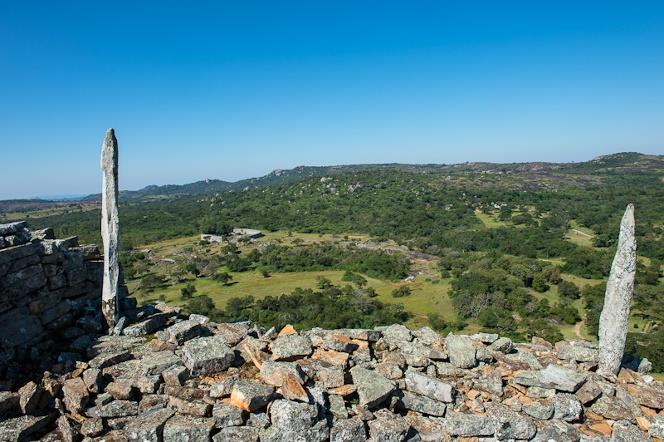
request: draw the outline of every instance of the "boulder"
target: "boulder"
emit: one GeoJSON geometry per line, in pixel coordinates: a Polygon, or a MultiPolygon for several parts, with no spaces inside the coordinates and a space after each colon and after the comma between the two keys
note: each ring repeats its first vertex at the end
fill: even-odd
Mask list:
{"type": "Polygon", "coordinates": [[[185,365],[190,371],[192,375],[201,375],[219,372],[228,368],[232,363],[235,357],[234,351],[226,344],[225,339],[221,336],[213,336],[211,337],[201,337],[187,341],[183,347],[183,358],[185,365]]]}
{"type": "Polygon", "coordinates": [[[360,367],[355,367],[350,370],[354,385],[356,386],[359,397],[359,404],[363,406],[374,407],[382,403],[394,390],[394,386],[391,381],[384,377],[374,370],[370,370],[360,367]]]}
{"type": "Polygon", "coordinates": [[[472,340],[469,336],[461,335],[456,335],[450,334],[446,339],[446,343],[450,361],[455,367],[468,369],[477,365],[476,352],[476,348],[472,340]]]}

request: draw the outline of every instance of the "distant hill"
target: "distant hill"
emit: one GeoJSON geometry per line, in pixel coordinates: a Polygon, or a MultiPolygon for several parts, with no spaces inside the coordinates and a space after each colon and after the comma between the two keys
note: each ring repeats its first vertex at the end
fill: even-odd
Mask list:
{"type": "MultiPolygon", "coordinates": [[[[208,179],[181,185],[151,185],[139,190],[121,192],[121,200],[155,200],[203,194],[210,194],[292,183],[308,178],[339,174],[391,169],[405,172],[426,174],[469,173],[524,173],[536,179],[537,174],[558,173],[590,174],[637,173],[664,173],[664,155],[647,155],[635,152],[625,152],[596,157],[589,161],[577,163],[555,163],[541,162],[507,163],[471,162],[456,164],[401,164],[397,163],[323,166],[299,166],[292,169],[283,169],[275,170],[264,176],[231,182],[215,179],[208,179]]],[[[11,206],[13,210],[29,210],[53,206],[55,202],[44,200],[14,200],[0,202],[0,212],[9,211],[6,207],[11,206]]],[[[80,199],[81,203],[100,201],[100,194],[92,194],[80,199]]]]}

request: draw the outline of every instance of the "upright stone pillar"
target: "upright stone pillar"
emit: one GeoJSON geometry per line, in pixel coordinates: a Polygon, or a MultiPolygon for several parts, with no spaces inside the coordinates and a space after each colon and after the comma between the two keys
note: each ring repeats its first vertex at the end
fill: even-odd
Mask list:
{"type": "Polygon", "coordinates": [[[118,200],[118,144],[114,133],[114,129],[110,128],[106,132],[102,147],[101,157],[102,183],[101,231],[103,243],[104,264],[102,298],[102,313],[110,330],[114,327],[119,317],[118,306],[118,292],[120,281],[119,254],[119,233],[118,200]]]}
{"type": "Polygon", "coordinates": [[[620,225],[620,231],[616,253],[612,265],[606,289],[603,309],[600,316],[599,329],[599,363],[598,372],[605,375],[617,374],[620,368],[624,350],[628,326],[630,303],[632,298],[636,268],[636,245],[635,234],[634,205],[628,204],[620,225]]]}

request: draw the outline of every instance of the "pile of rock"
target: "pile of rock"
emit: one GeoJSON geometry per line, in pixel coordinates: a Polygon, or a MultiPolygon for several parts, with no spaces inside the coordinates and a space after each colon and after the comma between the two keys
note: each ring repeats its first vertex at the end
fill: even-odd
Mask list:
{"type": "Polygon", "coordinates": [[[52,229],[29,232],[26,222],[16,222],[8,224],[0,224],[0,379],[16,377],[6,370],[13,363],[23,365],[29,360],[39,361],[43,359],[40,350],[52,347],[51,339],[56,331],[75,321],[88,304],[94,304],[94,309],[98,310],[101,282],[101,262],[97,246],[79,246],[77,238],[55,239],[52,229]]]}
{"type": "Polygon", "coordinates": [[[531,343],[515,344],[510,339],[491,334],[441,336],[427,327],[412,331],[400,325],[371,329],[311,330],[300,333],[288,326],[278,332],[242,323],[215,324],[200,314],[182,318],[177,311],[162,304],[142,307],[131,326],[116,328],[117,335],[102,336],[88,346],[87,362],[79,361],[73,370],[58,376],[46,372],[41,380],[25,384],[16,392],[0,391],[0,440],[40,440],[241,441],[401,441],[464,439],[469,440],[598,440],[637,441],[664,438],[664,385],[647,374],[623,367],[617,377],[602,377],[596,373],[598,351],[591,343],[562,341],[553,345],[536,337],[531,343]]]}

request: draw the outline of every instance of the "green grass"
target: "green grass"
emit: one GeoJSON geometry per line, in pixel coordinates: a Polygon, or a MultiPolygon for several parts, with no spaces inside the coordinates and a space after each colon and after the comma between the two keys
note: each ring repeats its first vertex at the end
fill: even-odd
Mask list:
{"type": "Polygon", "coordinates": [[[581,226],[574,220],[570,220],[570,227],[565,235],[565,239],[575,244],[583,247],[594,248],[593,244],[594,232],[590,229],[581,226]]]}
{"type": "Polygon", "coordinates": [[[494,213],[490,213],[492,214],[487,214],[476,208],[475,213],[477,217],[483,224],[487,228],[494,228],[503,227],[507,225],[507,223],[498,220],[494,213]]]}
{"type": "MultiPolygon", "coordinates": [[[[323,271],[280,273],[273,273],[270,277],[266,278],[256,271],[232,273],[233,279],[232,284],[225,286],[209,278],[200,278],[190,282],[196,286],[196,296],[207,295],[213,300],[218,308],[223,309],[229,298],[251,295],[258,300],[268,296],[277,296],[291,292],[296,288],[315,289],[318,276],[326,277],[336,285],[344,285],[348,283],[341,280],[344,271],[323,271]]],[[[413,314],[410,325],[421,325],[426,323],[429,313],[436,312],[449,322],[457,318],[448,295],[450,280],[444,280],[437,282],[427,281],[421,276],[412,282],[392,282],[373,278],[363,275],[378,294],[377,299],[386,303],[402,303],[405,310],[413,314]],[[412,295],[395,299],[391,294],[394,289],[407,284],[412,290],[412,295]]],[[[168,304],[179,305],[184,303],[180,296],[180,291],[187,283],[182,283],[157,289],[145,296],[136,294],[141,303],[158,300],[162,294],[168,304]]],[[[131,292],[136,291],[137,281],[128,283],[131,292]]]]}

